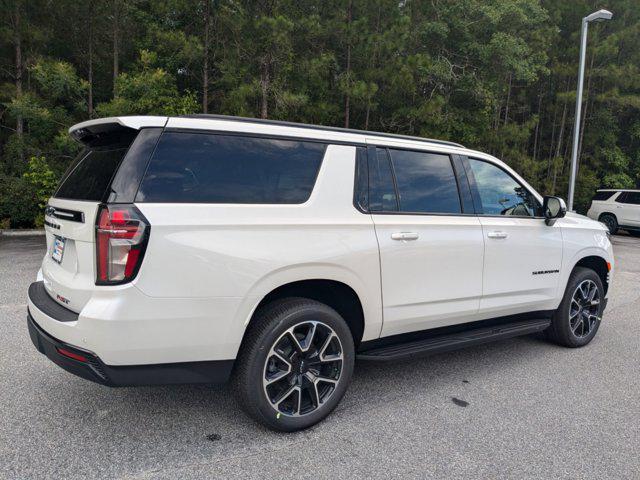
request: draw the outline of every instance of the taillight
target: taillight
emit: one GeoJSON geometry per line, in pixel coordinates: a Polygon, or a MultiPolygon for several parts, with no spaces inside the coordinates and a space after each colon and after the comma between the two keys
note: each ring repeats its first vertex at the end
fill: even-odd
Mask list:
{"type": "Polygon", "coordinates": [[[96,222],[96,284],[100,285],[125,283],[131,281],[137,273],[142,262],[149,236],[150,226],[142,214],[134,205],[101,205],[98,211],[96,222]]]}

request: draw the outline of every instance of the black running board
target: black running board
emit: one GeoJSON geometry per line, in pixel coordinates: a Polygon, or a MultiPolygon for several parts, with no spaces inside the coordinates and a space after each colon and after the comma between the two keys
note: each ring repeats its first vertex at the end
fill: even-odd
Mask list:
{"type": "Polygon", "coordinates": [[[425,339],[408,341],[367,349],[357,354],[357,359],[371,361],[392,361],[454,350],[466,347],[538,332],[545,330],[552,322],[548,319],[534,319],[489,327],[475,328],[451,334],[444,334],[425,339]]]}

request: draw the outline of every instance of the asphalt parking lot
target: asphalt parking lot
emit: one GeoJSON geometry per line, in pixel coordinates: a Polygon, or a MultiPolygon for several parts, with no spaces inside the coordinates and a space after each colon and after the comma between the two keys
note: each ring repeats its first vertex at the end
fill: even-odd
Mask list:
{"type": "Polygon", "coordinates": [[[338,409],[324,422],[307,431],[293,434],[281,434],[262,429],[242,414],[226,387],[182,386],[111,389],[79,379],[58,368],[35,350],[27,334],[25,294],[44,253],[44,237],[0,238],[0,479],[59,478],[179,479],[188,478],[593,478],[640,479],[640,239],[617,235],[614,239],[617,269],[607,311],[596,339],[586,348],[574,350],[553,346],[535,335],[393,365],[357,364],[353,384],[338,409]]]}

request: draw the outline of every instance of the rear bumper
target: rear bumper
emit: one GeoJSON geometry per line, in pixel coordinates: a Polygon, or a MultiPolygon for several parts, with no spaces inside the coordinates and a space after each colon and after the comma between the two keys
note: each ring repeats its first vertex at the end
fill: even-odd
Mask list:
{"type": "MultiPolygon", "coordinates": [[[[37,350],[63,369],[80,377],[101,384],[111,386],[127,386],[194,383],[223,383],[227,381],[232,371],[234,360],[219,360],[133,365],[107,365],[94,352],[56,338],[45,330],[34,318],[29,308],[27,314],[28,329],[32,341],[37,350]],[[66,351],[66,356],[59,352],[66,351]]],[[[29,290],[29,302],[38,312],[39,317],[45,316],[51,322],[63,322],[70,327],[77,322],[65,317],[71,314],[46,295],[42,296],[37,284],[42,282],[37,282],[29,290]],[[57,318],[52,315],[62,314],[62,318],[57,318]],[[58,310],[51,308],[57,306],[58,310]]]]}
{"type": "Polygon", "coordinates": [[[51,294],[43,288],[31,287],[27,303],[30,313],[36,324],[50,336],[68,344],[92,352],[106,364],[112,366],[121,366],[234,360],[243,335],[246,318],[246,310],[238,308],[242,302],[250,303],[254,299],[226,298],[161,298],[147,296],[134,285],[110,287],[97,287],[79,313],[72,312],[51,298],[51,294]]]}
{"type": "Polygon", "coordinates": [[[50,336],[36,324],[29,312],[27,318],[29,333],[32,341],[37,350],[57,365],[67,371],[82,378],[104,385],[115,387],[120,386],[158,385],[167,384],[212,383],[225,383],[229,378],[233,365],[233,360],[193,362],[147,365],[123,366],[114,367],[106,365],[93,353],[60,341],[50,336]],[[70,358],[60,353],[61,349],[87,359],[83,361],[70,358]]]}
{"type": "Polygon", "coordinates": [[[82,378],[106,385],[109,384],[104,372],[101,368],[101,364],[96,357],[89,352],[71,346],[63,342],[58,341],[44,332],[41,328],[37,326],[29,311],[27,314],[27,321],[30,338],[38,351],[46,356],[54,363],[65,370],[82,378]],[[64,349],[86,358],[88,362],[83,362],[69,358],[59,353],[58,349],[64,349]]]}
{"type": "Polygon", "coordinates": [[[73,322],[78,320],[79,315],[53,300],[46,291],[43,281],[36,281],[30,285],[28,292],[28,297],[39,310],[44,314],[60,322],[73,322]]]}

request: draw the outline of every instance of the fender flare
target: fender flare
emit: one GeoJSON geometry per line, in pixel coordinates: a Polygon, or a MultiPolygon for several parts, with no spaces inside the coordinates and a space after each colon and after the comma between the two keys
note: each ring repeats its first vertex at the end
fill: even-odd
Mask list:
{"type": "Polygon", "coordinates": [[[238,309],[238,314],[233,323],[234,327],[228,334],[228,340],[240,346],[241,341],[257,307],[268,294],[281,287],[294,282],[313,280],[327,280],[343,283],[352,289],[358,297],[362,306],[364,318],[364,325],[363,340],[378,337],[382,327],[382,304],[380,288],[372,293],[367,289],[364,281],[352,271],[340,265],[325,263],[306,263],[288,266],[272,271],[254,283],[238,309]]]}
{"type": "Polygon", "coordinates": [[[587,257],[599,257],[609,264],[613,264],[613,260],[610,256],[606,249],[590,246],[592,247],[586,247],[574,253],[571,259],[566,264],[567,268],[564,269],[562,277],[558,285],[558,293],[557,297],[561,301],[567,287],[568,281],[571,274],[581,260],[587,257]]]}

